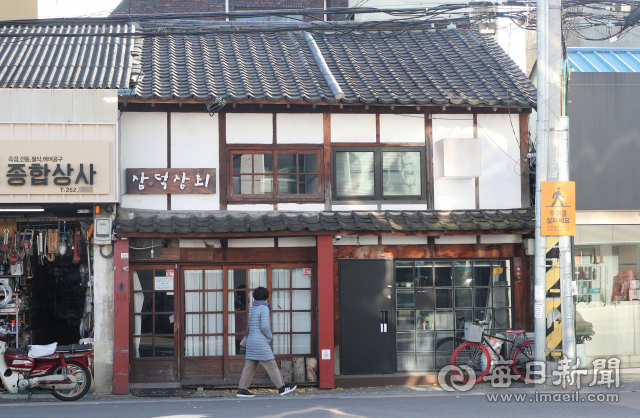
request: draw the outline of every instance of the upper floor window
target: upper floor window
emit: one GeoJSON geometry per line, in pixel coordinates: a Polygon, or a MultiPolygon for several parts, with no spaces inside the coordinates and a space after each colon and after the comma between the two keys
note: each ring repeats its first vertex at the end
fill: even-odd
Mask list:
{"type": "Polygon", "coordinates": [[[321,178],[320,171],[321,154],[320,149],[306,148],[302,150],[230,150],[232,172],[231,199],[238,199],[315,200],[321,199],[321,178]]]}
{"type": "Polygon", "coordinates": [[[333,200],[420,200],[426,198],[424,147],[334,147],[333,152],[333,200]]]}

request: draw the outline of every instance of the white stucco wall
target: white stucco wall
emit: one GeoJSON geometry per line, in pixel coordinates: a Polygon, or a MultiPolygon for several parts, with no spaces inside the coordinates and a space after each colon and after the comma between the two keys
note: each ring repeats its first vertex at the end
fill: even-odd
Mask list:
{"type": "Polygon", "coordinates": [[[276,136],[278,144],[322,144],[324,140],[323,123],[323,114],[319,113],[313,114],[306,114],[296,113],[286,114],[276,114],[276,136]]]}
{"type": "Polygon", "coordinates": [[[340,143],[376,143],[376,122],[375,114],[331,114],[331,141],[340,143]]]}
{"type": "Polygon", "coordinates": [[[226,144],[271,144],[273,141],[273,115],[270,113],[260,114],[238,113],[228,113],[226,116],[226,144]]]}
{"type": "Polygon", "coordinates": [[[420,143],[424,144],[426,139],[425,132],[425,121],[424,115],[412,114],[401,115],[391,114],[380,114],[380,143],[420,143]]]}

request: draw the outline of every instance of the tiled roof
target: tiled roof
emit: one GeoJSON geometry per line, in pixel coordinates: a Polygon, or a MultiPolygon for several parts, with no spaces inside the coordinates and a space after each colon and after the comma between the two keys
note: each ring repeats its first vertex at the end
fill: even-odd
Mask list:
{"type": "Polygon", "coordinates": [[[534,208],[505,210],[422,211],[338,212],[251,212],[247,213],[220,211],[195,213],[189,212],[138,210],[122,208],[119,213],[116,223],[118,233],[211,233],[215,234],[234,233],[247,233],[287,231],[305,231],[314,232],[323,230],[340,232],[341,231],[444,231],[507,230],[529,230],[535,227],[534,208]]]}
{"type": "Polygon", "coordinates": [[[133,39],[129,37],[120,37],[98,36],[102,33],[130,33],[135,31],[134,25],[129,24],[119,25],[74,25],[52,26],[0,26],[0,33],[4,34],[13,33],[24,34],[24,37],[8,37],[0,38],[0,88],[30,88],[83,89],[119,89],[128,88],[131,77],[133,39]],[[77,34],[87,34],[80,37],[46,36],[30,36],[44,33],[77,34]]]}
{"type": "MultiPolygon", "coordinates": [[[[512,106],[535,107],[536,90],[534,86],[514,62],[493,39],[468,30],[445,30],[427,31],[412,31],[382,32],[315,33],[314,38],[328,67],[345,95],[344,103],[372,103],[429,105],[512,106]]],[[[141,60],[143,71],[135,91],[139,99],[194,99],[206,100],[221,96],[228,100],[286,100],[292,102],[336,102],[335,97],[324,78],[301,32],[256,33],[214,33],[145,38],[141,60]]],[[[143,31],[166,30],[157,25],[144,24],[143,31]]],[[[188,26],[190,32],[207,29],[188,26]]]]}

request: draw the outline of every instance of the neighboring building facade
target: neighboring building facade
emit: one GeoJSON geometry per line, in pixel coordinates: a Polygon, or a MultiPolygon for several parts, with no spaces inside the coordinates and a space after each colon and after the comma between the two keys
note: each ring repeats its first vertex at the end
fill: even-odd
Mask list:
{"type": "Polygon", "coordinates": [[[38,0],[2,0],[0,3],[0,20],[26,19],[34,19],[38,18],[38,0]]]}
{"type": "Polygon", "coordinates": [[[640,367],[640,305],[638,271],[640,248],[640,199],[636,190],[640,169],[637,163],[640,151],[638,137],[640,130],[637,111],[634,103],[640,78],[640,50],[607,48],[569,48],[569,62],[572,72],[568,86],[567,109],[571,131],[570,178],[576,182],[576,198],[577,220],[574,267],[578,294],[576,298],[576,335],[581,359],[589,364],[596,358],[619,358],[624,368],[640,367]]]}

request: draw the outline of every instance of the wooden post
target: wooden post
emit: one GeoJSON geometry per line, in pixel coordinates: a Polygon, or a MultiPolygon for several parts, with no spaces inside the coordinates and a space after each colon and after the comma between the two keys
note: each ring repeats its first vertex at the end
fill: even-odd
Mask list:
{"type": "Polygon", "coordinates": [[[317,261],[318,271],[318,327],[319,349],[319,387],[331,389],[335,387],[334,360],[334,296],[333,273],[333,237],[330,235],[321,235],[317,237],[317,245],[318,257],[317,261]]]}
{"type": "Polygon", "coordinates": [[[318,380],[318,362],[317,358],[313,357],[310,357],[306,358],[306,365],[307,381],[310,382],[317,382],[318,380]]]}
{"type": "Polygon", "coordinates": [[[298,383],[299,382],[305,382],[305,374],[306,376],[305,367],[305,362],[303,357],[297,357],[293,358],[293,372],[294,382],[298,383]]]}
{"type": "Polygon", "coordinates": [[[117,395],[129,395],[129,312],[130,307],[129,266],[129,254],[128,239],[117,239],[114,244],[114,348],[113,371],[113,393],[117,395]]]}
{"type": "Polygon", "coordinates": [[[281,371],[283,379],[285,383],[289,383],[293,382],[293,373],[292,369],[293,365],[292,361],[286,360],[282,360],[281,363],[281,371]]]}

